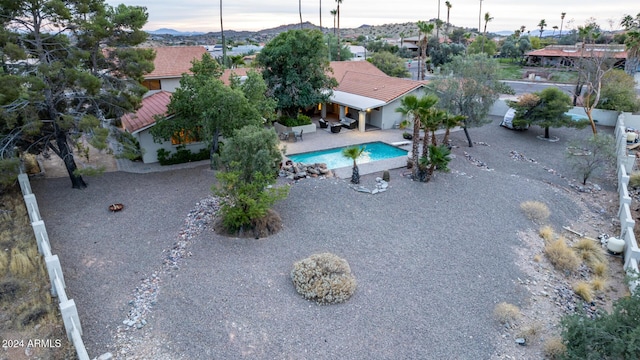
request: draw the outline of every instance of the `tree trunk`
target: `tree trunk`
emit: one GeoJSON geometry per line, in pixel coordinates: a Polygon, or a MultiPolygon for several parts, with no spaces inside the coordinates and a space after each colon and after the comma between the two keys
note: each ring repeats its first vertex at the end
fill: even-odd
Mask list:
{"type": "Polygon", "coordinates": [[[414,125],[412,143],[412,157],[413,167],[412,178],[417,181],[418,166],[418,162],[419,156],[418,158],[419,138],[419,119],[415,118],[413,119],[414,125]]]}
{"type": "Polygon", "coordinates": [[[473,147],[473,145],[472,141],[468,132],[467,126],[464,126],[463,129],[468,142],[469,147],[473,147]]]}
{"type": "Polygon", "coordinates": [[[87,187],[87,185],[84,181],[80,175],[76,175],[74,171],[78,169],[74,159],[73,153],[71,150],[67,141],[66,132],[57,129],[56,134],[56,138],[57,154],[63,161],[69,175],[70,179],[72,183],[72,188],[79,189],[83,189],[87,187]]]}
{"type": "Polygon", "coordinates": [[[549,127],[545,127],[544,136],[545,139],[549,139],[550,135],[549,137],[549,127]]]}
{"type": "Polygon", "coordinates": [[[210,168],[214,170],[214,165],[213,161],[214,155],[218,152],[219,146],[219,129],[216,129],[213,135],[211,140],[210,157],[211,162],[210,163],[210,168]]]}
{"type": "Polygon", "coordinates": [[[355,184],[359,184],[360,180],[359,169],[358,167],[354,165],[352,169],[352,172],[351,183],[355,184]]]}
{"type": "Polygon", "coordinates": [[[579,78],[575,88],[573,100],[573,106],[577,106],[577,100],[579,96],[580,96],[582,92],[583,84],[581,80],[579,78]]]}

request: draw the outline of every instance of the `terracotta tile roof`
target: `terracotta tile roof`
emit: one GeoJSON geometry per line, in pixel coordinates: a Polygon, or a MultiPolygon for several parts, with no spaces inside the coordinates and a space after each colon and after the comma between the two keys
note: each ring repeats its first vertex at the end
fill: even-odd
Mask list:
{"type": "Polygon", "coordinates": [[[387,103],[424,85],[424,82],[387,76],[386,74],[380,75],[376,75],[351,71],[347,71],[344,75],[338,86],[335,90],[376,99],[381,100],[387,103]]]}
{"type": "Polygon", "coordinates": [[[160,91],[149,96],[143,99],[141,108],[135,113],[125,114],[122,118],[122,124],[126,131],[133,134],[155,123],[154,115],[162,115],[166,113],[168,104],[169,104],[171,97],[171,93],[164,91],[160,91]]]}
{"type": "Polygon", "coordinates": [[[250,68],[238,68],[234,69],[225,69],[223,73],[220,78],[221,81],[226,85],[230,85],[230,78],[232,73],[238,76],[246,76],[248,71],[253,70],[250,68]]]}
{"type": "Polygon", "coordinates": [[[353,71],[357,72],[362,73],[380,76],[388,76],[372,64],[367,61],[330,61],[330,66],[333,70],[333,74],[329,73],[329,75],[332,75],[340,84],[345,74],[349,71],[353,71]]]}
{"type": "Polygon", "coordinates": [[[554,57],[564,57],[571,58],[584,56],[585,57],[591,57],[593,54],[597,57],[605,56],[609,56],[618,59],[626,59],[627,55],[626,51],[619,51],[609,52],[594,50],[595,51],[586,50],[583,52],[578,49],[545,48],[531,51],[526,54],[526,56],[554,57]]]}
{"type": "Polygon", "coordinates": [[[174,47],[157,47],[152,49],[156,52],[156,57],[154,61],[155,69],[144,77],[147,79],[170,78],[180,77],[184,73],[190,73],[189,69],[192,67],[191,60],[200,60],[203,54],[207,53],[206,49],[201,46],[178,46],[174,47]]]}

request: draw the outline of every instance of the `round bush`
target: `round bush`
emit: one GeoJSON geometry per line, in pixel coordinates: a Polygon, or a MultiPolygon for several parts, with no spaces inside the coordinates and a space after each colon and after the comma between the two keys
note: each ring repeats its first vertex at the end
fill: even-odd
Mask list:
{"type": "Polygon", "coordinates": [[[347,261],[331,253],[322,253],[313,255],[307,258],[294,263],[294,267],[291,273],[291,277],[298,293],[300,293],[306,299],[315,301],[319,304],[332,304],[341,303],[349,299],[356,289],[356,281],[354,277],[351,273],[350,267],[347,261]]]}

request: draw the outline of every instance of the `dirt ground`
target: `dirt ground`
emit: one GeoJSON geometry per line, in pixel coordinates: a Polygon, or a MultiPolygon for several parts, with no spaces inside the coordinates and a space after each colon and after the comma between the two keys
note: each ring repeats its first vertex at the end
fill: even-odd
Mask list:
{"type": "MultiPolygon", "coordinates": [[[[104,167],[104,172],[112,172],[118,170],[115,156],[106,152],[108,151],[99,151],[87,143],[86,141],[82,140],[83,147],[89,147],[89,155],[88,160],[83,154],[79,154],[78,148],[74,148],[74,159],[79,169],[87,167],[93,167],[97,168],[104,167]]],[[[69,176],[61,158],[51,152],[46,157],[38,154],[38,161],[44,168],[44,177],[51,178],[65,177],[69,176]]]]}

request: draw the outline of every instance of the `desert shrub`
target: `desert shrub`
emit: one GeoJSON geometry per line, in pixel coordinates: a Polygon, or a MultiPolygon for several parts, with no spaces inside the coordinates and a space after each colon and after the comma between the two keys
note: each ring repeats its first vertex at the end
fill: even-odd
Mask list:
{"type": "Polygon", "coordinates": [[[595,264],[592,269],[595,275],[599,277],[603,277],[603,278],[607,277],[608,269],[608,263],[606,262],[601,262],[596,264],[595,264]]]}
{"type": "Polygon", "coordinates": [[[634,188],[639,188],[640,186],[640,172],[633,172],[629,177],[629,187],[634,188]]]}
{"type": "Polygon", "coordinates": [[[520,318],[521,315],[520,310],[516,305],[510,304],[506,302],[501,302],[496,305],[494,309],[494,318],[499,322],[503,324],[509,322],[513,322],[520,318]]]}
{"type": "Polygon", "coordinates": [[[561,337],[552,337],[545,341],[544,346],[544,353],[548,358],[553,359],[560,359],[566,352],[566,346],[563,341],[561,337]]]}
{"type": "Polygon", "coordinates": [[[11,256],[9,268],[11,272],[15,275],[23,276],[27,276],[33,273],[36,269],[33,263],[29,258],[26,253],[22,252],[18,248],[14,248],[11,252],[11,256]]]}
{"type": "Polygon", "coordinates": [[[7,188],[16,183],[19,170],[19,159],[15,158],[11,158],[9,159],[0,159],[0,194],[6,191],[7,188]]]}
{"type": "Polygon", "coordinates": [[[347,261],[334,254],[328,253],[316,254],[295,263],[291,273],[291,277],[298,293],[302,295],[305,299],[315,301],[319,304],[330,304],[341,303],[349,299],[355,291],[356,287],[356,282],[355,278],[351,273],[350,267],[347,261]]]}
{"type": "Polygon", "coordinates": [[[607,262],[606,256],[604,252],[599,243],[585,238],[582,238],[576,242],[573,246],[574,251],[579,255],[592,270],[595,265],[600,263],[607,262]]]}
{"type": "Polygon", "coordinates": [[[161,165],[172,165],[190,162],[205,160],[210,158],[210,151],[206,148],[202,149],[198,152],[194,153],[182,146],[177,148],[175,153],[172,153],[162,148],[157,150],[157,156],[158,160],[161,165]]]}
{"type": "Polygon", "coordinates": [[[598,277],[594,277],[591,281],[591,286],[594,291],[603,291],[606,285],[606,281],[604,278],[598,277]]]}
{"type": "Polygon", "coordinates": [[[572,272],[576,270],[580,264],[580,260],[576,254],[567,244],[564,238],[561,237],[556,240],[550,241],[545,245],[544,252],[547,257],[556,269],[572,272]]]}
{"type": "Polygon", "coordinates": [[[4,274],[7,272],[9,264],[9,256],[7,252],[0,250],[0,274],[4,274]]]}
{"type": "Polygon", "coordinates": [[[526,343],[532,343],[536,340],[538,339],[541,334],[542,330],[542,326],[539,322],[535,322],[522,329],[517,335],[517,337],[522,338],[524,338],[526,343]]]}
{"type": "Polygon", "coordinates": [[[593,298],[593,291],[591,286],[588,282],[582,281],[580,281],[575,284],[574,284],[573,288],[574,292],[584,300],[587,302],[591,302],[593,298]]]}
{"type": "Polygon", "coordinates": [[[544,225],[546,226],[541,227],[539,231],[539,235],[546,241],[550,241],[551,240],[555,237],[555,233],[552,227],[548,225],[544,225]]]}
{"type": "Polygon", "coordinates": [[[602,174],[609,169],[615,168],[615,139],[610,134],[598,134],[581,141],[572,141],[569,147],[584,149],[588,155],[577,155],[568,150],[567,154],[568,160],[575,171],[581,178],[583,185],[586,185],[587,180],[594,175],[602,174]]]}
{"type": "Polygon", "coordinates": [[[581,313],[564,316],[561,321],[562,331],[562,336],[567,348],[565,358],[570,359],[640,359],[640,353],[640,303],[640,291],[630,296],[620,298],[615,302],[611,313],[602,312],[598,317],[590,318],[586,313],[581,313]]]}
{"type": "Polygon", "coordinates": [[[526,201],[520,204],[521,209],[529,219],[538,222],[543,222],[547,220],[550,215],[550,211],[546,204],[538,201],[526,201]]]}

